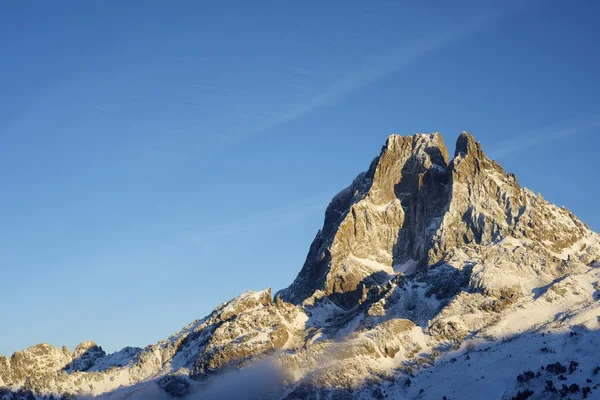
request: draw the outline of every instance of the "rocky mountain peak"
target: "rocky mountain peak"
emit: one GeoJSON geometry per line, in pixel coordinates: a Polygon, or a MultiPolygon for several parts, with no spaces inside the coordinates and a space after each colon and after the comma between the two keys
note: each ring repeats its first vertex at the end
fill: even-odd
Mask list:
{"type": "Polygon", "coordinates": [[[69,364],[68,369],[72,370],[85,371],[89,369],[93,366],[96,361],[106,356],[106,352],[99,346],[93,341],[85,341],[76,346],[76,347],[72,354],[73,361],[69,364]]]}
{"type": "Polygon", "coordinates": [[[406,157],[407,152],[413,157],[419,159],[424,163],[431,163],[439,166],[446,167],[449,161],[448,151],[441,134],[437,133],[427,134],[423,133],[419,133],[411,136],[403,136],[396,134],[390,135],[382,149],[380,160],[385,155],[396,159],[400,162],[402,157],[406,157]]]}
{"type": "Polygon", "coordinates": [[[417,134],[410,136],[390,135],[381,151],[380,156],[376,158],[372,164],[373,170],[367,172],[367,179],[371,177],[370,187],[365,188],[370,199],[376,204],[384,204],[396,198],[396,186],[403,176],[418,174],[428,169],[446,169],[448,162],[448,152],[441,135],[437,134],[417,134]]]}
{"type": "Polygon", "coordinates": [[[475,140],[473,136],[467,131],[462,131],[457,139],[454,157],[460,156],[464,157],[468,154],[472,154],[474,153],[479,156],[484,156],[481,148],[481,144],[475,140]]]}
{"type": "Polygon", "coordinates": [[[407,136],[391,135],[367,171],[358,175],[352,184],[334,197],[326,211],[324,226],[318,233],[310,248],[305,264],[293,284],[278,293],[284,300],[299,304],[315,294],[327,296],[342,306],[348,307],[355,303],[367,288],[389,280],[392,275],[413,273],[419,268],[431,267],[445,259],[452,250],[471,245],[485,245],[509,236],[527,237],[543,244],[550,232],[544,232],[543,226],[552,226],[553,235],[563,237],[547,245],[558,251],[572,244],[586,234],[583,225],[566,212],[534,196],[530,191],[521,189],[514,175],[505,173],[501,166],[486,156],[480,143],[468,132],[462,132],[457,139],[454,159],[450,160],[442,136],[438,133],[407,136]]]}
{"type": "Polygon", "coordinates": [[[73,353],[73,357],[78,357],[82,355],[90,350],[98,347],[95,342],[90,340],[91,341],[84,341],[77,345],[73,353]]]}

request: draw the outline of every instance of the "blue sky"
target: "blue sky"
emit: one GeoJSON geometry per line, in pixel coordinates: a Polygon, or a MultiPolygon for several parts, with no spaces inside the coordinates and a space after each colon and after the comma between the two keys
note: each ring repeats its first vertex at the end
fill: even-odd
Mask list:
{"type": "Polygon", "coordinates": [[[600,3],[593,1],[434,1],[377,1],[365,2],[152,2],[46,2],[18,1],[0,5],[0,177],[4,194],[0,198],[0,319],[2,326],[1,355],[41,342],[72,347],[91,338],[110,352],[127,345],[143,346],[154,343],[247,289],[282,288],[290,283],[300,269],[329,199],[369,165],[390,133],[441,132],[452,150],[459,131],[470,130],[488,153],[519,178],[521,184],[570,209],[594,230],[600,230],[598,159],[600,144],[600,31],[597,27],[600,3]]]}

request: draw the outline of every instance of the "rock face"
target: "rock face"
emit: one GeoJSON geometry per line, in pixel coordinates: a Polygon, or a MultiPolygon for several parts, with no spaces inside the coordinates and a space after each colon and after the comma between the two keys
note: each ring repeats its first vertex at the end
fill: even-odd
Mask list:
{"type": "MultiPolygon", "coordinates": [[[[600,238],[566,209],[557,207],[519,185],[515,177],[485,155],[480,144],[467,132],[459,134],[452,160],[440,134],[390,135],[379,156],[345,189],[333,198],[326,210],[324,224],[311,245],[304,265],[292,284],[272,297],[270,289],[245,293],[217,307],[209,316],[193,322],[167,339],[143,349],[129,348],[108,355],[92,341],[79,344],[73,353],[44,343],[0,359],[0,400],[37,397],[46,398],[81,394],[114,398],[144,398],[145,389],[156,387],[174,398],[197,392],[211,399],[221,378],[243,383],[246,372],[255,385],[265,389],[260,398],[276,399],[333,398],[426,398],[427,394],[411,389],[411,380],[426,382],[424,370],[447,372],[445,365],[463,354],[466,361],[476,346],[501,346],[502,340],[542,341],[526,335],[557,335],[565,328],[589,333],[599,329],[600,238]],[[263,365],[254,376],[252,368],[263,365]],[[265,374],[264,367],[277,372],[265,374]]],[[[492,385],[474,388],[466,397],[485,395],[490,398],[512,398],[518,390],[492,385]]],[[[240,385],[230,398],[256,397],[240,385]]],[[[428,387],[439,398],[445,396],[434,383],[428,387]]],[[[579,346],[573,353],[596,351],[579,346]]],[[[509,354],[497,361],[509,363],[509,354]]]]}
{"type": "Polygon", "coordinates": [[[429,226],[442,217],[448,202],[448,187],[450,176],[447,171],[448,153],[440,134],[407,136],[390,135],[378,158],[374,159],[368,171],[359,175],[350,186],[335,196],[326,210],[324,227],[317,235],[311,246],[307,259],[299,275],[289,288],[278,293],[283,300],[299,304],[318,291],[334,297],[340,305],[351,306],[361,295],[361,287],[379,284],[389,279],[387,274],[393,274],[395,269],[408,264],[413,260],[421,260],[426,252],[426,238],[434,232],[429,226]]]}
{"type": "Polygon", "coordinates": [[[0,371],[0,375],[4,383],[8,385],[22,381],[29,377],[33,377],[41,375],[48,370],[57,370],[65,367],[71,360],[71,355],[67,352],[45,343],[42,343],[31,347],[23,351],[14,353],[10,358],[0,357],[0,363],[3,367],[0,371]]]}
{"type": "Polygon", "coordinates": [[[510,236],[535,240],[550,250],[559,253],[584,237],[590,231],[568,211],[549,204],[526,189],[521,189],[514,175],[505,173],[501,166],[486,157],[479,143],[466,131],[458,137],[454,158],[450,161],[441,135],[390,136],[378,157],[374,159],[368,171],[359,175],[350,186],[338,194],[327,208],[324,226],[313,242],[303,268],[291,286],[278,294],[286,301],[299,304],[317,293],[327,295],[343,306],[350,307],[360,298],[364,289],[388,280],[387,274],[407,271],[411,266],[430,267],[440,262],[450,250],[469,244],[486,245],[510,236]]]}
{"type": "Polygon", "coordinates": [[[91,341],[87,341],[79,344],[75,349],[72,355],[73,361],[66,368],[73,371],[86,371],[94,365],[96,361],[103,358],[106,354],[100,346],[97,346],[95,342],[91,341]]]}

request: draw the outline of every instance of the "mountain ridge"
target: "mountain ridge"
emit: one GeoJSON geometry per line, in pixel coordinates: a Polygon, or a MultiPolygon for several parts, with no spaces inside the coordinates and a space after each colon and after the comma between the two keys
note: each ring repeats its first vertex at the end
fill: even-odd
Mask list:
{"type": "Polygon", "coordinates": [[[267,359],[277,372],[277,383],[261,398],[328,398],[341,393],[351,397],[372,396],[375,390],[384,395],[419,398],[407,385],[396,383],[420,377],[419,371],[440,368],[435,359],[465,350],[482,339],[494,343],[512,336],[519,339],[542,329],[553,332],[551,312],[574,312],[567,320],[577,320],[582,314],[573,310],[589,308],[590,316],[576,324],[593,332],[599,323],[592,314],[598,306],[596,288],[600,283],[600,238],[565,208],[556,206],[518,184],[517,178],[485,155],[480,143],[467,131],[458,135],[452,160],[441,134],[390,135],[380,153],[353,182],[334,197],[326,209],[323,226],[311,244],[304,265],[291,285],[272,296],[271,290],[247,292],[217,307],[209,316],[195,321],[165,340],[142,349],[127,348],[109,355],[93,342],[83,342],[72,353],[43,343],[0,359],[0,399],[84,395],[123,398],[156,384],[162,394],[178,397],[209,390],[214,380],[232,373],[249,370],[267,359]],[[526,314],[528,322],[514,319],[526,314]],[[365,378],[372,383],[362,388],[365,378]]]}
{"type": "MultiPolygon", "coordinates": [[[[290,287],[279,292],[284,300],[299,303],[309,297],[308,293],[294,293],[298,287],[303,290],[323,290],[328,295],[335,295],[356,289],[363,279],[367,278],[368,271],[345,268],[342,277],[328,276],[327,263],[342,267],[352,263],[342,259],[357,252],[357,259],[373,257],[377,262],[391,266],[413,260],[423,265],[437,263],[446,249],[473,242],[490,241],[510,234],[509,229],[516,230],[521,207],[533,202],[531,192],[521,189],[514,174],[506,174],[500,165],[486,157],[479,143],[467,132],[462,132],[457,140],[454,159],[449,160],[447,149],[440,134],[420,134],[405,137],[390,135],[379,156],[374,159],[368,171],[360,174],[351,185],[335,196],[326,211],[324,229],[318,232],[302,270],[290,287]],[[489,198],[498,198],[496,191],[504,189],[492,217],[485,212],[473,210],[474,201],[471,193],[455,189],[458,184],[468,185],[468,190],[480,190],[489,198]],[[368,242],[374,238],[365,233],[369,219],[383,220],[382,228],[389,232],[377,232],[375,243],[368,242]],[[496,180],[482,179],[482,171],[491,172],[496,180]],[[446,220],[448,215],[468,218],[468,221],[446,220]],[[422,224],[404,230],[406,224],[422,224]],[[317,282],[318,287],[313,287],[306,282],[317,282]],[[451,231],[463,227],[456,235],[451,231]],[[445,224],[449,224],[451,229],[443,229],[445,224]],[[425,204],[424,210],[415,209],[425,204]],[[368,254],[374,249],[379,254],[368,254]],[[505,210],[498,210],[498,205],[503,206],[505,210]],[[382,247],[387,254],[381,254],[382,247]]],[[[565,246],[574,241],[575,237],[563,238],[565,246]]],[[[349,304],[357,299],[350,298],[349,304]]]]}

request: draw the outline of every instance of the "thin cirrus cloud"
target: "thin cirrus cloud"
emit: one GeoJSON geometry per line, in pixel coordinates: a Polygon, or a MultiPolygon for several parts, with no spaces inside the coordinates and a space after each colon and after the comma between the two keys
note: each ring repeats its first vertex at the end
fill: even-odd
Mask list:
{"type": "Polygon", "coordinates": [[[594,117],[592,118],[581,118],[562,121],[543,128],[528,132],[523,133],[510,140],[498,145],[489,155],[497,159],[541,145],[557,140],[577,135],[600,134],[600,117],[594,117]]]}
{"type": "Polygon", "coordinates": [[[411,65],[446,45],[463,40],[484,29],[489,27],[502,18],[525,7],[529,2],[524,2],[516,6],[485,13],[477,18],[460,24],[460,27],[431,37],[420,39],[391,50],[372,58],[370,64],[357,67],[344,75],[322,91],[316,93],[307,100],[289,107],[249,129],[239,132],[225,134],[221,135],[221,139],[228,144],[240,143],[252,137],[330,105],[337,103],[347,96],[411,65]]]}
{"type": "Polygon", "coordinates": [[[220,224],[211,226],[207,226],[189,236],[191,242],[202,243],[207,240],[253,231],[281,228],[295,224],[318,212],[324,213],[326,207],[332,196],[332,192],[325,192],[317,195],[304,198],[285,206],[262,211],[220,224]]]}
{"type": "MultiPolygon", "coordinates": [[[[385,41],[397,43],[394,47],[372,56],[358,57],[361,61],[352,62],[337,71],[330,70],[326,73],[313,74],[320,69],[305,66],[308,72],[301,78],[294,81],[292,72],[280,85],[289,88],[289,92],[274,104],[259,96],[239,106],[236,113],[226,116],[215,116],[216,120],[209,126],[182,127],[180,131],[161,132],[158,138],[143,138],[135,147],[143,156],[166,161],[188,160],[197,158],[200,153],[208,157],[229,146],[241,144],[252,138],[273,130],[287,123],[297,120],[326,107],[338,103],[349,96],[385,78],[421,61],[425,57],[447,46],[465,39],[493,25],[499,20],[528,6],[532,1],[504,3],[498,8],[461,21],[452,28],[435,32],[428,31],[427,35],[415,40],[404,37],[391,38],[386,36],[385,41]],[[329,74],[339,77],[327,85],[321,85],[329,74]]],[[[230,91],[241,90],[240,95],[245,93],[242,89],[210,85],[208,89],[222,91],[230,91]]]]}

